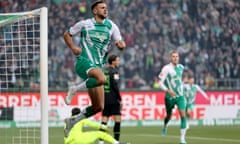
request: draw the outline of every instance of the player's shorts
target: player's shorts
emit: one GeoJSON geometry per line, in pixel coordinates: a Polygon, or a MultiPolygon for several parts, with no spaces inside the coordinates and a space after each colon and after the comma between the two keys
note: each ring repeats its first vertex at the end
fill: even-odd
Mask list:
{"type": "Polygon", "coordinates": [[[78,56],[77,59],[75,66],[76,73],[84,80],[86,80],[88,78],[88,74],[87,74],[90,69],[99,67],[99,66],[92,62],[88,59],[84,57],[80,56],[78,56]]]}
{"type": "Polygon", "coordinates": [[[193,110],[194,106],[194,104],[192,103],[186,105],[186,110],[193,110]]]}
{"type": "Polygon", "coordinates": [[[108,117],[112,115],[121,115],[121,108],[120,104],[106,104],[105,106],[104,104],[104,109],[102,113],[102,116],[107,116],[108,117]]]}
{"type": "Polygon", "coordinates": [[[178,96],[180,97],[172,98],[165,97],[165,105],[167,113],[167,114],[171,114],[172,112],[172,110],[176,104],[179,110],[185,110],[186,108],[186,100],[184,96],[178,96]]]}

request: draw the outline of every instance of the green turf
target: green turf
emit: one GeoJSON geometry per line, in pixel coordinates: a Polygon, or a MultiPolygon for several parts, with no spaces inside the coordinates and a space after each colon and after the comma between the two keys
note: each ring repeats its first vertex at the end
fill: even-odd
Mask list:
{"type": "MultiPolygon", "coordinates": [[[[201,126],[203,127],[191,127],[187,133],[186,139],[189,144],[203,144],[201,143],[210,144],[229,144],[240,143],[240,127],[227,126],[225,127],[205,127],[201,126]]],[[[123,140],[132,142],[134,144],[174,144],[179,143],[179,128],[177,127],[170,127],[168,128],[168,132],[166,136],[161,136],[160,134],[161,128],[157,127],[139,127],[141,128],[123,129],[123,134],[122,138],[123,140]]]]}
{"type": "MultiPolygon", "coordinates": [[[[240,144],[240,126],[193,126],[188,130],[186,138],[188,144],[240,144]]],[[[122,127],[121,138],[122,142],[123,141],[131,142],[131,144],[175,144],[179,143],[179,127],[173,126],[168,127],[168,132],[166,136],[162,136],[160,135],[161,127],[155,126],[156,127],[152,126],[150,127],[122,127]]],[[[61,139],[62,135],[63,135],[61,129],[57,128],[52,128],[49,130],[50,134],[50,144],[58,144],[63,143],[61,139]]]]}
{"type": "MultiPolygon", "coordinates": [[[[189,144],[240,144],[240,126],[191,126],[187,133],[186,139],[189,144]]],[[[179,144],[179,127],[173,126],[169,126],[167,135],[162,137],[160,133],[161,131],[161,126],[152,126],[150,127],[122,127],[121,140],[126,142],[131,142],[131,144],[179,144]]],[[[19,144],[20,142],[26,144],[40,144],[39,139],[31,139],[27,141],[22,139],[16,139],[14,143],[13,142],[13,137],[18,137],[20,133],[19,134],[20,129],[0,129],[0,136],[1,140],[4,144],[19,144]]],[[[50,138],[49,140],[49,144],[63,144],[63,128],[49,128],[49,134],[50,138]]],[[[36,129],[33,133],[29,131],[29,138],[33,137],[34,133],[38,135],[40,129],[36,129]]],[[[23,133],[22,137],[25,135],[23,133]]]]}

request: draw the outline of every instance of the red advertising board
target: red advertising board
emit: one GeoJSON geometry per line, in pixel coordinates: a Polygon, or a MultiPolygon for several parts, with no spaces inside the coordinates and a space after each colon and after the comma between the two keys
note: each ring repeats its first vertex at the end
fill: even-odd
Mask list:
{"type": "MultiPolygon", "coordinates": [[[[153,92],[149,91],[141,92],[135,91],[133,92],[122,92],[121,94],[124,106],[122,111],[123,115],[123,119],[132,120],[152,120],[163,119],[165,115],[164,98],[164,92],[153,92]]],[[[222,118],[222,116],[234,118],[237,114],[239,110],[240,102],[240,91],[209,91],[207,93],[210,99],[210,100],[205,99],[200,93],[197,94],[196,101],[196,105],[193,111],[193,118],[198,119],[207,118],[216,116],[217,117],[222,118]],[[222,115],[214,114],[214,111],[221,111],[222,115]],[[231,110],[231,115],[224,113],[231,110]]],[[[40,94],[35,92],[25,93],[19,93],[15,92],[13,93],[0,93],[0,107],[35,107],[40,106],[40,94]]],[[[49,103],[50,107],[66,107],[64,100],[65,92],[49,92],[48,96],[49,98],[49,103]]],[[[90,105],[90,101],[87,92],[78,92],[75,96],[70,106],[74,106],[85,107],[90,105]]],[[[176,109],[173,113],[173,119],[179,119],[179,115],[176,109]]],[[[99,119],[101,115],[96,115],[95,118],[99,119]]]]}

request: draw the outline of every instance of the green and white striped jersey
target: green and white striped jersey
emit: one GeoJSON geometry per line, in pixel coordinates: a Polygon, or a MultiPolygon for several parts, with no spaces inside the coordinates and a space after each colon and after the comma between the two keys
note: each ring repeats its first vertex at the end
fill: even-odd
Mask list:
{"type": "MultiPolygon", "coordinates": [[[[179,64],[176,66],[175,66],[171,63],[170,63],[166,65],[162,68],[162,70],[159,75],[160,80],[160,84],[161,88],[165,91],[169,89],[175,92],[176,94],[176,96],[183,96],[183,87],[182,76],[184,68],[184,66],[180,64],[179,64]]],[[[166,96],[171,97],[171,96],[167,94],[166,96]]]]}
{"type": "Polygon", "coordinates": [[[74,25],[75,26],[70,27],[69,32],[71,35],[75,35],[80,33],[80,46],[82,50],[81,56],[86,58],[98,65],[101,64],[105,63],[108,50],[111,39],[112,37],[115,41],[119,40],[123,40],[121,35],[119,29],[115,23],[108,19],[105,19],[102,23],[96,22],[94,18],[90,18],[85,20],[80,21],[74,25]]]}
{"type": "Polygon", "coordinates": [[[186,97],[187,103],[188,104],[194,104],[195,102],[196,94],[198,90],[201,94],[202,96],[203,94],[204,98],[208,99],[208,97],[206,93],[201,89],[199,85],[195,84],[189,85],[190,84],[186,84],[185,86],[184,84],[184,92],[186,97]]]}

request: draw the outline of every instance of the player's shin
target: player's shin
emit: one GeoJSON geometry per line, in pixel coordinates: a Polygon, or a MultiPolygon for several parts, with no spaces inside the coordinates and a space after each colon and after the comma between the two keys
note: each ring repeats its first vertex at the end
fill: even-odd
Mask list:
{"type": "Polygon", "coordinates": [[[92,106],[87,106],[89,107],[84,108],[78,116],[77,121],[78,119],[78,121],[83,119],[86,118],[87,118],[97,113],[95,111],[94,113],[92,106]]]}
{"type": "Polygon", "coordinates": [[[167,128],[168,124],[169,120],[170,121],[171,118],[172,117],[167,115],[164,120],[164,128],[167,128]]]}
{"type": "Polygon", "coordinates": [[[181,127],[180,132],[180,141],[182,144],[187,143],[185,141],[186,129],[187,131],[186,126],[187,122],[186,117],[181,117],[181,124],[180,129],[181,127]]]}
{"type": "Polygon", "coordinates": [[[181,123],[180,127],[181,129],[185,129],[186,127],[187,121],[186,117],[181,117],[181,123]]]}
{"type": "Polygon", "coordinates": [[[89,117],[97,113],[97,112],[94,111],[92,106],[89,106],[85,108],[84,113],[83,113],[85,117],[89,117]]]}
{"type": "Polygon", "coordinates": [[[114,138],[119,141],[120,137],[120,124],[122,123],[118,122],[115,122],[114,129],[114,138]]]}

